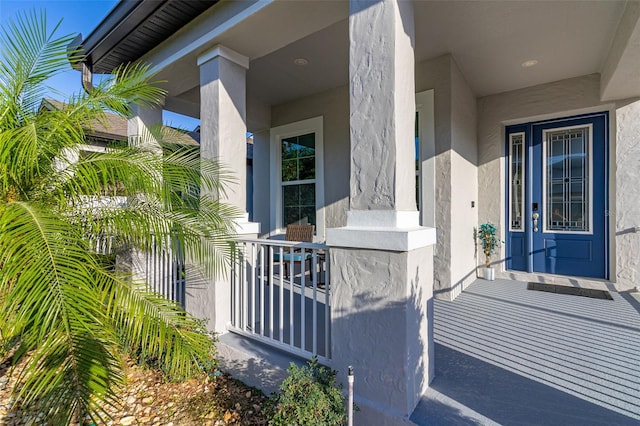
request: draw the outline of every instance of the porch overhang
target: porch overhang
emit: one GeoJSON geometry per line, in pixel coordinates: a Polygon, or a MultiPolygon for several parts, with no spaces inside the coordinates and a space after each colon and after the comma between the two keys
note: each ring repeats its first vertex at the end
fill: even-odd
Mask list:
{"type": "Polygon", "coordinates": [[[628,2],[611,47],[608,58],[601,75],[601,101],[609,101],[640,96],[640,61],[640,2],[628,2]]]}
{"type": "MultiPolygon", "coordinates": [[[[109,72],[119,63],[139,61],[151,64],[168,93],[164,109],[196,117],[200,112],[198,57],[217,45],[223,45],[249,58],[250,66],[247,75],[248,122],[265,123],[255,117],[254,111],[348,84],[347,20],[349,1],[306,1],[294,2],[271,0],[228,1],[202,0],[195,3],[186,0],[162,0],[155,2],[122,1],[82,43],[93,72],[109,72]],[[172,28],[151,45],[132,51],[132,41],[163,14],[164,9],[189,3],[193,10],[187,23],[173,18],[168,21],[172,28]],[[307,58],[309,66],[293,66],[294,58],[307,58]]],[[[454,2],[414,2],[416,30],[415,56],[417,64],[450,53],[477,98],[594,73],[601,73],[601,96],[603,101],[640,96],[640,78],[635,71],[640,63],[639,3],[613,0],[580,3],[580,8],[572,1],[503,3],[466,1],[454,2]],[[534,68],[525,68],[525,62],[537,62],[534,68]],[[582,24],[567,26],[568,19],[582,24]]]]}

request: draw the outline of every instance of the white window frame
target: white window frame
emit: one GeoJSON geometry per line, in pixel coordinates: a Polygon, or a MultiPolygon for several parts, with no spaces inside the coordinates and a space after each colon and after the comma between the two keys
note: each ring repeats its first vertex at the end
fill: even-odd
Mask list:
{"type": "Polygon", "coordinates": [[[509,232],[525,232],[526,219],[525,210],[526,180],[526,158],[527,144],[525,132],[509,133],[509,173],[508,177],[509,181],[509,232]],[[512,227],[512,216],[513,188],[512,175],[513,171],[512,169],[513,165],[512,161],[513,157],[513,139],[517,136],[522,136],[522,159],[521,192],[521,209],[522,215],[521,219],[522,223],[521,229],[516,229],[512,227]]]}
{"type": "Polygon", "coordinates": [[[580,235],[593,235],[593,126],[591,122],[587,124],[548,129],[543,130],[542,139],[542,156],[543,160],[542,167],[542,211],[545,216],[543,216],[543,233],[569,234],[580,235]],[[576,129],[583,129],[588,128],[588,153],[589,157],[588,166],[588,170],[589,212],[589,231],[553,230],[547,228],[547,160],[547,134],[559,131],[570,131],[576,129]]]}
{"type": "MultiPolygon", "coordinates": [[[[288,138],[313,133],[315,134],[315,168],[316,172],[315,179],[316,225],[316,240],[323,241],[325,237],[324,179],[323,130],[323,116],[316,117],[276,127],[270,129],[270,187],[271,191],[270,204],[270,226],[273,234],[284,233],[286,229],[283,225],[282,196],[282,164],[281,141],[288,138]]],[[[298,183],[303,184],[307,181],[287,182],[291,184],[298,183]]]]}

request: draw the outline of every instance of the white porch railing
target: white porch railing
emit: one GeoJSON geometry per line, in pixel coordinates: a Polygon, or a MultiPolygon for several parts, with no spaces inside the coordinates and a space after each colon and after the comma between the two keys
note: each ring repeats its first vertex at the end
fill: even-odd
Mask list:
{"type": "Polygon", "coordinates": [[[331,359],[330,348],[330,334],[331,312],[329,300],[330,286],[328,264],[329,248],[320,244],[291,242],[279,240],[249,239],[240,239],[239,256],[232,279],[231,312],[230,331],[258,340],[293,354],[306,358],[317,356],[319,360],[327,362],[331,359]]]}
{"type": "Polygon", "coordinates": [[[145,257],[146,263],[144,268],[146,276],[146,281],[149,285],[152,291],[161,294],[168,299],[175,301],[184,308],[185,304],[185,268],[184,257],[180,248],[176,249],[174,254],[169,250],[159,250],[154,246],[151,252],[147,252],[145,257]]]}

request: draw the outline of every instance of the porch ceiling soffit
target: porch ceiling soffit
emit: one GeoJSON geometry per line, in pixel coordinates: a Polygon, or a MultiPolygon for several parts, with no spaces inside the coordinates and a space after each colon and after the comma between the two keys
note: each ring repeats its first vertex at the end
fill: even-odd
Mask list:
{"type": "MultiPolygon", "coordinates": [[[[625,0],[583,2],[563,1],[545,2],[443,1],[415,2],[416,41],[415,54],[417,63],[448,53],[452,55],[472,90],[479,97],[589,74],[602,72],[625,9],[625,0]],[[538,65],[524,69],[521,64],[528,59],[537,59],[538,65]]],[[[222,31],[223,22],[214,23],[201,17],[142,59],[164,67],[158,76],[170,83],[167,87],[170,97],[177,96],[183,101],[199,103],[199,71],[196,64],[197,56],[217,42],[248,56],[252,60],[247,75],[247,95],[267,105],[275,105],[348,83],[348,2],[275,2],[264,5],[259,2],[252,4],[257,10],[236,24],[222,31]],[[294,66],[293,59],[304,56],[310,63],[303,67],[294,66]]],[[[223,9],[227,4],[222,2],[203,15],[232,13],[223,9]]],[[[630,44],[626,51],[633,50],[630,44]]]]}
{"type": "Polygon", "coordinates": [[[414,1],[416,25],[416,62],[422,61],[450,53],[453,57],[475,94],[479,97],[589,74],[601,72],[623,14],[626,0],[599,0],[586,2],[564,1],[527,1],[515,2],[493,1],[414,1]],[[538,60],[537,65],[526,69],[521,64],[528,60],[538,60]]]}
{"type": "Polygon", "coordinates": [[[310,1],[296,2],[268,0],[258,0],[251,2],[221,2],[208,10],[140,59],[140,61],[153,64],[153,70],[157,72],[158,79],[167,81],[164,85],[170,97],[179,96],[199,86],[199,68],[197,64],[197,57],[219,43],[246,56],[251,60],[262,57],[308,35],[318,31],[348,16],[348,5],[343,2],[310,1]]]}
{"type": "Polygon", "coordinates": [[[608,101],[640,96],[640,2],[633,1],[627,3],[623,17],[617,31],[601,76],[601,101],[608,101]]]}

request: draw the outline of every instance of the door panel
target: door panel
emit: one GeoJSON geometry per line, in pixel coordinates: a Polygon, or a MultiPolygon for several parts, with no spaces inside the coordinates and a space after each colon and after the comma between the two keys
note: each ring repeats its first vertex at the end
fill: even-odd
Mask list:
{"type": "MultiPolygon", "coordinates": [[[[526,151],[529,155],[523,175],[529,178],[524,190],[525,198],[524,225],[521,230],[511,227],[507,235],[507,267],[511,269],[565,275],[607,278],[608,257],[606,239],[607,181],[607,113],[601,113],[571,118],[507,127],[507,142],[513,151],[513,134],[525,134],[526,151]],[[523,252],[520,248],[524,245],[528,249],[523,252]]],[[[514,159],[511,155],[508,160],[511,180],[513,175],[511,171],[517,169],[514,159]]],[[[514,208],[510,207],[506,214],[513,216],[514,208]]],[[[513,188],[508,195],[513,198],[513,188]]]]}

